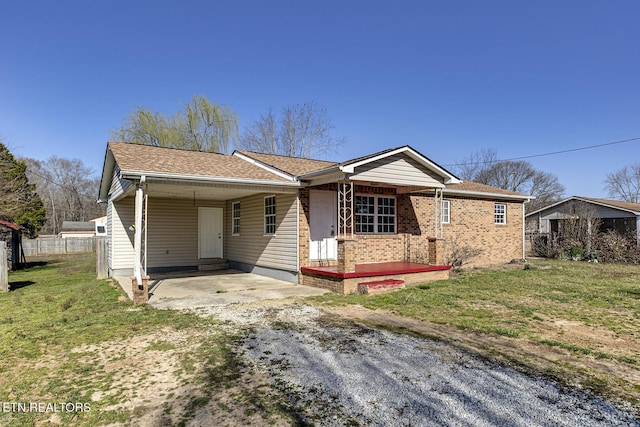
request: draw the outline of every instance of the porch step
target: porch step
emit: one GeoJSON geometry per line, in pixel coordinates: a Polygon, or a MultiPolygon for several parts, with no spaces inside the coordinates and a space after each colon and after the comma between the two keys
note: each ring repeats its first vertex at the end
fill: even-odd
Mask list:
{"type": "Polygon", "coordinates": [[[226,259],[212,259],[210,260],[201,260],[198,266],[198,271],[205,271],[224,270],[229,269],[229,265],[226,259]]]}
{"type": "Polygon", "coordinates": [[[404,280],[398,279],[384,279],[382,280],[363,282],[358,283],[358,294],[365,294],[369,295],[381,293],[393,290],[401,289],[405,288],[404,280]]]}

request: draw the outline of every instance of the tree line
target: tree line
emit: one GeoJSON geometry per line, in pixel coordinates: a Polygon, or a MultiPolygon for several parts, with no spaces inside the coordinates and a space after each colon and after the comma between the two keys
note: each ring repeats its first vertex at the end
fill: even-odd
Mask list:
{"type": "MultiPolygon", "coordinates": [[[[323,158],[347,142],[346,138],[334,135],[335,128],[326,108],[314,102],[286,106],[278,110],[270,109],[239,132],[238,115],[227,106],[214,104],[203,96],[196,96],[173,115],[166,115],[145,107],[136,107],[111,134],[112,139],[124,142],[201,151],[227,153],[231,147],[264,153],[307,158],[323,158]]],[[[64,220],[81,221],[104,215],[105,207],[96,203],[96,196],[100,178],[79,160],[53,157],[43,161],[29,158],[15,159],[0,138],[0,218],[22,225],[30,236],[38,234],[58,234],[64,220]]],[[[496,149],[485,149],[470,154],[452,166],[453,172],[460,178],[536,197],[527,206],[527,211],[533,211],[560,200],[564,197],[565,188],[554,174],[536,169],[527,161],[500,161],[496,149]]],[[[607,175],[604,186],[611,198],[636,203],[640,203],[640,163],[635,163],[607,175]]]]}

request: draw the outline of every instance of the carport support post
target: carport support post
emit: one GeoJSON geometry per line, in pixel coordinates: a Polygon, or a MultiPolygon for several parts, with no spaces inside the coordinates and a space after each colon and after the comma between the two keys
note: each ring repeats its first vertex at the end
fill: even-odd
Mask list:
{"type": "Polygon", "coordinates": [[[144,191],[143,186],[146,178],[143,174],[136,189],[135,202],[135,218],[134,251],[135,255],[134,262],[134,276],[132,279],[133,296],[134,304],[141,304],[148,302],[148,276],[143,276],[141,271],[142,247],[142,221],[143,211],[144,191]]]}

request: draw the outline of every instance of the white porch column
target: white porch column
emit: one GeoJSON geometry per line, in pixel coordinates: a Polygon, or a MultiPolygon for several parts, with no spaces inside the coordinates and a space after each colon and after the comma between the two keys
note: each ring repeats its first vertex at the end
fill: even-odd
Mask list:
{"type": "Polygon", "coordinates": [[[136,188],[134,232],[133,241],[134,260],[133,271],[133,302],[137,304],[146,302],[149,298],[148,291],[146,286],[148,279],[146,270],[142,276],[142,234],[144,231],[142,225],[142,219],[144,208],[144,185],[146,178],[143,174],[136,188]]]}

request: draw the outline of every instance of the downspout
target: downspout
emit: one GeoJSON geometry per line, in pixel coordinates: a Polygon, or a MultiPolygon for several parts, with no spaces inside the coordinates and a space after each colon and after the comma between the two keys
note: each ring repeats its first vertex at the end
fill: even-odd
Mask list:
{"type": "Polygon", "coordinates": [[[525,216],[525,204],[530,202],[530,199],[527,199],[522,205],[522,258],[520,259],[525,260],[526,258],[526,237],[525,216]]]}
{"type": "Polygon", "coordinates": [[[139,184],[137,185],[135,199],[135,217],[134,226],[135,230],[134,239],[134,276],[136,280],[137,286],[142,286],[141,260],[142,240],[142,225],[143,217],[142,219],[144,196],[143,184],[146,182],[146,175],[141,176],[139,184]]]}
{"type": "Polygon", "coordinates": [[[434,238],[438,238],[439,230],[439,226],[438,210],[439,212],[438,206],[438,202],[439,198],[438,197],[439,190],[437,187],[435,190],[434,215],[434,238]]]}

